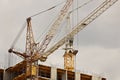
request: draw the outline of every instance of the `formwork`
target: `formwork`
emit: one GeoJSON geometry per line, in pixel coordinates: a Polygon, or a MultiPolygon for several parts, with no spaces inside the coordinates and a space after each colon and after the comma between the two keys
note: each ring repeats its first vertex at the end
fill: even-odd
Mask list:
{"type": "Polygon", "coordinates": [[[2,69],[0,69],[0,80],[3,80],[3,76],[4,70],[2,69]]]}

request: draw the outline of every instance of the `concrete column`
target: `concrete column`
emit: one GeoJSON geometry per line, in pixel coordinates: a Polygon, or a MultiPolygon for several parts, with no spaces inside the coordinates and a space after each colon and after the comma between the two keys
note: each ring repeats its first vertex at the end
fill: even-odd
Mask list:
{"type": "Polygon", "coordinates": [[[67,80],[67,72],[66,70],[62,76],[62,80],[67,80]]]}
{"type": "Polygon", "coordinates": [[[75,80],[80,80],[80,73],[79,72],[75,72],[75,80]]]}
{"type": "Polygon", "coordinates": [[[51,79],[49,80],[57,80],[57,69],[55,67],[51,67],[51,79]]]}
{"type": "Polygon", "coordinates": [[[3,80],[5,80],[5,71],[4,69],[3,76],[3,80]]]}
{"type": "Polygon", "coordinates": [[[11,80],[11,78],[10,73],[6,71],[5,73],[4,71],[4,80],[11,80]]]}
{"type": "Polygon", "coordinates": [[[92,76],[92,80],[102,80],[102,78],[97,76],[92,76]]]}

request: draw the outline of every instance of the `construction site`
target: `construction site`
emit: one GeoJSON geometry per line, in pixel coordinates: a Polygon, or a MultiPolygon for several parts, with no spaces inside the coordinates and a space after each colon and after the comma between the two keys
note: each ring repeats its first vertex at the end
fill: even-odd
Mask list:
{"type": "Polygon", "coordinates": [[[93,0],[89,0],[89,1],[84,3],[80,6],[77,6],[77,8],[71,8],[71,7],[73,4],[74,0],[65,0],[65,1],[52,7],[47,9],[44,11],[38,13],[31,16],[26,19],[26,23],[24,27],[22,28],[13,42],[12,46],[8,49],[9,54],[13,54],[21,58],[22,60],[9,67],[5,69],[0,69],[0,80],[107,80],[106,77],[99,75],[90,74],[81,72],[74,70],[76,69],[75,64],[76,66],[76,57],[79,52],[79,50],[76,50],[74,47],[74,42],[75,44],[74,37],[76,35],[88,25],[92,22],[108,9],[115,3],[119,0],[105,0],[99,5],[94,9],[84,18],[74,26],[71,29],[71,14],[75,11],[79,10],[79,8],[83,7],[90,3],[91,1],[95,1],[93,0]],[[37,42],[36,43],[36,39],[34,37],[34,33],[35,33],[32,29],[32,18],[39,15],[51,10],[64,3],[65,3],[61,9],[59,10],[59,14],[55,20],[53,22],[48,31],[44,36],[43,41],[37,42]],[[64,59],[64,68],[60,68],[46,65],[41,64],[37,61],[44,62],[48,59],[48,56],[54,53],[54,51],[58,50],[61,46],[65,46],[63,47],[64,53],[63,57],[64,59]],[[64,20],[67,25],[68,26],[63,26],[66,27],[66,35],[65,35],[53,45],[48,47],[48,46],[54,37],[61,26],[64,20]],[[15,44],[17,44],[17,41],[25,28],[26,28],[25,45],[25,51],[23,52],[18,51],[15,47],[15,44]]]}

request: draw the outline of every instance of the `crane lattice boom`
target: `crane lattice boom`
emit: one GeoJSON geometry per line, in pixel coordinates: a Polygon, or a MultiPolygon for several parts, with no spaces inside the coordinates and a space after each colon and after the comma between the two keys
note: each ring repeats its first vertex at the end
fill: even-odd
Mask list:
{"type": "Polygon", "coordinates": [[[61,46],[65,43],[66,38],[72,37],[73,35],[73,37],[84,28],[93,21],[105,11],[116,2],[119,0],[107,0],[105,1],[98,7],[85,18],[73,28],[73,29],[68,35],[63,38],[52,47],[44,53],[43,54],[42,56],[45,57],[49,56],[51,54],[61,46]]]}
{"type": "MultiPolygon", "coordinates": [[[[11,47],[8,51],[11,53],[12,52],[18,55],[22,56],[22,58],[26,58],[27,57],[31,55],[32,56],[39,55],[40,57],[40,54],[44,52],[44,51],[47,47],[50,42],[54,36],[56,32],[57,29],[67,13],[73,1],[74,0],[67,0],[66,3],[61,10],[59,15],[51,27],[51,28],[48,32],[48,33],[45,37],[45,38],[41,44],[42,45],[38,44],[35,43],[33,34],[31,22],[31,17],[27,18],[27,26],[26,41],[26,47],[25,51],[26,49],[25,53],[26,57],[24,57],[22,54],[24,53],[21,53],[17,51],[16,51],[12,48],[11,47]]],[[[54,7],[50,8],[49,10],[53,8],[54,7]]]]}
{"type": "Polygon", "coordinates": [[[50,42],[54,36],[60,24],[67,13],[73,1],[74,0],[67,0],[66,4],[64,6],[60,12],[59,16],[58,17],[54,23],[53,23],[51,28],[48,32],[48,33],[45,37],[45,38],[39,47],[38,51],[39,51],[40,54],[44,52],[50,42]]]}

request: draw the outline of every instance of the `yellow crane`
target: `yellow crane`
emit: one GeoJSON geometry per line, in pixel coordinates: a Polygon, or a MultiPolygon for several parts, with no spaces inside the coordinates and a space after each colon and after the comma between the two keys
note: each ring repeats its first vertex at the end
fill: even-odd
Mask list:
{"type": "Polygon", "coordinates": [[[48,33],[45,37],[45,38],[41,44],[37,44],[34,40],[34,39],[31,23],[31,18],[30,16],[27,20],[27,25],[26,42],[26,49],[25,53],[21,53],[17,51],[16,51],[12,48],[9,49],[10,54],[11,52],[23,57],[27,62],[26,71],[27,69],[26,74],[26,78],[30,78],[31,80],[36,79],[37,75],[37,65],[36,61],[40,60],[42,61],[46,61],[47,57],[60,47],[64,44],[65,44],[67,38],[68,40],[68,45],[69,47],[65,49],[66,51],[65,50],[64,61],[64,66],[66,70],[74,70],[74,57],[77,53],[77,50],[75,50],[72,48],[71,47],[73,44],[73,40],[72,38],[79,32],[89,24],[93,21],[105,11],[116,2],[119,0],[106,0],[99,6],[94,10],[85,18],[74,27],[70,33],[69,33],[64,37],[60,40],[54,45],[46,51],[45,50],[50,42],[54,36],[56,32],[58,27],[63,19],[67,13],[67,12],[73,1],[74,0],[67,0],[66,4],[64,6],[60,12],[60,14],[51,27],[51,28],[48,32],[48,33]],[[69,48],[71,49],[68,49],[69,48]]]}
{"type": "MultiPolygon", "coordinates": [[[[12,48],[9,49],[10,54],[12,52],[20,56],[26,60],[27,61],[26,70],[26,78],[28,77],[29,79],[29,76],[31,80],[35,78],[36,76],[37,78],[37,73],[35,69],[37,69],[37,66],[36,61],[39,59],[35,58],[39,56],[40,57],[47,47],[50,42],[54,36],[59,26],[67,13],[73,1],[74,0],[67,0],[66,3],[61,10],[60,13],[57,18],[52,25],[50,31],[49,29],[47,36],[46,34],[45,38],[41,44],[36,44],[36,42],[35,42],[33,33],[32,28],[31,21],[31,17],[27,18],[27,26],[26,41],[26,48],[25,53],[21,53],[17,51],[16,51],[12,48]]],[[[46,57],[45,57],[38,58],[42,61],[46,60],[46,57]]]]}
{"type": "MultiPolygon", "coordinates": [[[[48,50],[46,52],[45,51],[41,57],[37,56],[38,57],[34,59],[37,59],[44,57],[47,57],[60,47],[66,42],[66,39],[68,39],[72,37],[73,37],[84,28],[89,24],[92,22],[98,17],[111,6],[116,2],[119,0],[105,0],[103,3],[94,10],[86,17],[80,22],[75,26],[74,27],[70,33],[69,33],[64,37],[60,40],[48,50]]],[[[68,59],[66,57],[64,58],[65,60],[64,61],[70,60],[68,62],[64,63],[65,65],[63,66],[67,67],[67,66],[71,69],[73,70],[74,69],[73,64],[74,66],[74,59],[73,59],[74,56],[71,57],[73,58],[68,59]]]]}

